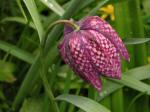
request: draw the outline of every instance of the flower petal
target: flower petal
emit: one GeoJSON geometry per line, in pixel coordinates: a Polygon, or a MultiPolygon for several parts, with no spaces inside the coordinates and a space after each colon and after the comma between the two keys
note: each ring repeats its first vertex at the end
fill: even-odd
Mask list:
{"type": "Polygon", "coordinates": [[[73,27],[72,27],[67,24],[65,24],[65,26],[64,31],[65,35],[69,33],[73,32],[74,28],[73,30],[73,27]]]}
{"type": "Polygon", "coordinates": [[[92,17],[88,17],[82,20],[82,22],[80,22],[81,28],[83,30],[95,30],[99,32],[109,39],[115,46],[120,53],[125,59],[129,61],[130,60],[127,49],[126,48],[121,39],[115,30],[105,21],[100,18],[101,17],[95,16],[90,16],[92,17]]]}
{"type": "Polygon", "coordinates": [[[87,56],[87,52],[85,48],[85,44],[87,44],[86,41],[85,37],[79,32],[74,32],[69,40],[69,43],[67,47],[66,45],[66,56],[68,60],[68,63],[70,66],[74,71],[76,73],[82,78],[93,85],[98,91],[101,91],[102,87],[102,84],[99,78],[99,76],[97,72],[93,67],[88,57],[87,56]]]}
{"type": "Polygon", "coordinates": [[[68,64],[69,62],[67,61],[69,61],[66,55],[67,53],[66,49],[66,45],[68,45],[69,40],[72,34],[71,32],[70,34],[66,34],[64,37],[63,41],[60,42],[58,46],[59,51],[61,55],[61,56],[65,62],[66,63],[68,64]]]}
{"type": "Polygon", "coordinates": [[[96,31],[92,30],[86,30],[86,32],[83,32],[86,38],[89,40],[87,45],[86,46],[88,53],[92,63],[93,63],[93,67],[97,69],[97,73],[98,72],[104,75],[104,76],[111,77],[119,79],[121,78],[121,62],[119,53],[117,51],[116,47],[112,44],[110,40],[103,35],[96,31]]]}

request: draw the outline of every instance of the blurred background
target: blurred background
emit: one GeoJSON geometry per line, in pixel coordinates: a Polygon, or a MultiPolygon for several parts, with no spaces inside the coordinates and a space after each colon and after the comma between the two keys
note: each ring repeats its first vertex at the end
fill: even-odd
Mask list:
{"type": "Polygon", "coordinates": [[[150,112],[150,42],[148,42],[150,39],[150,0],[0,0],[0,112],[150,112]],[[68,19],[72,18],[77,21],[87,16],[91,16],[92,15],[96,15],[109,22],[118,33],[124,41],[128,49],[131,59],[130,63],[122,61],[123,76],[122,80],[116,80],[103,77],[103,89],[100,93],[87,83],[82,80],[64,63],[59,54],[57,47],[58,43],[63,37],[63,25],[57,25],[49,30],[47,39],[43,49],[44,53],[43,57],[40,56],[40,48],[42,39],[50,24],[59,19],[68,19]],[[40,64],[42,59],[44,67],[40,64]]]}

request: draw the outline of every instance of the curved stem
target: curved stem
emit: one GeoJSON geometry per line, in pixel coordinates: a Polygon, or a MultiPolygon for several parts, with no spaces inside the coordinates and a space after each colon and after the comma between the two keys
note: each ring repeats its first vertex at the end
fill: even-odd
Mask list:
{"type": "Polygon", "coordinates": [[[55,25],[61,23],[65,23],[75,28],[75,29],[77,32],[80,28],[80,26],[79,26],[72,21],[70,20],[59,20],[57,21],[56,21],[51,24],[50,25],[48,28],[49,29],[55,25]]]}
{"type": "Polygon", "coordinates": [[[126,112],[130,112],[133,105],[136,101],[137,100],[144,95],[146,95],[146,92],[141,92],[143,93],[140,93],[134,97],[128,107],[126,112]]]}
{"type": "Polygon", "coordinates": [[[42,49],[43,48],[45,44],[49,31],[54,25],[61,23],[66,23],[66,24],[71,26],[74,27],[75,31],[76,31],[80,30],[80,26],[73,22],[74,21],[68,20],[58,20],[56,21],[49,25],[49,26],[45,32],[46,32],[44,36],[43,37],[41,44],[42,49]]]}

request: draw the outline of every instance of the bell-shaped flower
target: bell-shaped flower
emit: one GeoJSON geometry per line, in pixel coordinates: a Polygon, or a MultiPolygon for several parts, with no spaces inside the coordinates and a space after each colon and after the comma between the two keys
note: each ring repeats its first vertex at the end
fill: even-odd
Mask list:
{"type": "Polygon", "coordinates": [[[82,20],[75,23],[75,24],[79,26],[78,30],[68,24],[65,25],[64,38],[62,42],[60,43],[59,48],[60,53],[64,61],[72,68],[74,72],[82,78],[90,83],[99,91],[101,91],[102,87],[102,83],[100,79],[101,75],[114,78],[120,79],[122,71],[121,70],[121,57],[129,61],[130,60],[127,49],[126,48],[121,39],[117,33],[108,23],[97,16],[91,16],[82,20]]]}

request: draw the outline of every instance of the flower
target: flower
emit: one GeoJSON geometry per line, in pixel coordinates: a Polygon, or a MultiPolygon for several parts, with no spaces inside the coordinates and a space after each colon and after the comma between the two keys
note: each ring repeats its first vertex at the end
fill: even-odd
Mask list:
{"type": "Polygon", "coordinates": [[[102,19],[106,19],[109,15],[110,17],[110,18],[113,22],[115,19],[114,9],[113,5],[109,4],[105,7],[103,7],[98,10],[102,11],[104,13],[101,17],[102,19]]]}
{"type": "Polygon", "coordinates": [[[97,16],[90,16],[75,23],[79,26],[78,30],[73,28],[73,27],[68,24],[66,24],[64,32],[64,38],[62,42],[60,43],[58,48],[63,59],[73,70],[73,71],[77,74],[82,78],[92,84],[98,91],[102,91],[102,83],[99,77],[101,75],[114,78],[120,79],[121,77],[121,55],[125,59],[129,61],[130,59],[126,48],[121,39],[117,33],[108,23],[97,16]]]}

